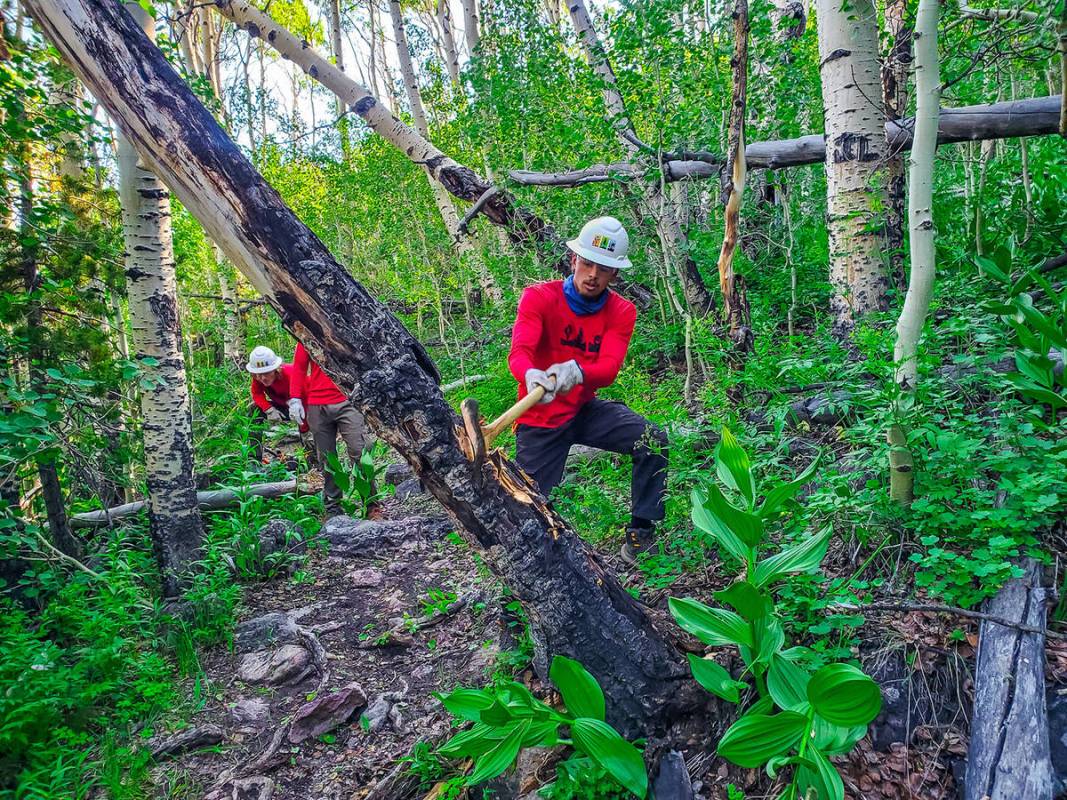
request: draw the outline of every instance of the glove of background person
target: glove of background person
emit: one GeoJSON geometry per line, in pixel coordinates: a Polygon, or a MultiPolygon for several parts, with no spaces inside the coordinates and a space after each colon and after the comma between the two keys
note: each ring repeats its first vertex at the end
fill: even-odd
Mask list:
{"type": "Polygon", "coordinates": [[[551,365],[544,373],[550,377],[555,377],[556,395],[565,395],[572,391],[575,387],[583,383],[584,376],[580,367],[574,359],[568,361],[551,365]]]}
{"type": "Polygon", "coordinates": [[[298,398],[291,398],[288,402],[289,413],[291,419],[299,424],[305,423],[306,417],[305,410],[302,401],[298,398]]]}
{"type": "Polygon", "coordinates": [[[285,418],[282,413],[278,408],[271,406],[265,413],[266,419],[273,423],[282,422],[285,418]]]}
{"type": "Polygon", "coordinates": [[[548,376],[546,372],[534,368],[526,370],[525,377],[525,381],[527,393],[531,393],[538,385],[545,389],[545,393],[538,404],[546,404],[552,401],[556,395],[555,387],[556,383],[555,379],[548,376]]]}

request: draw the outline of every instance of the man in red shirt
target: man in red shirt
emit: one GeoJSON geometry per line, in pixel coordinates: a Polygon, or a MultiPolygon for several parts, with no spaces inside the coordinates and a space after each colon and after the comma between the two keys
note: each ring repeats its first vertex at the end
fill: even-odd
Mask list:
{"type": "Polygon", "coordinates": [[[288,402],[289,417],[309,425],[325,471],[324,500],[328,514],[340,512],[341,492],[326,466],[328,454],[337,453],[337,437],[339,432],[346,445],[350,461],[357,461],[370,441],[366,432],[365,420],[336,385],[310,357],[303,345],[298,343],[295,350],[290,383],[291,397],[288,402]]]}
{"type": "MultiPolygon", "coordinates": [[[[246,369],[252,375],[251,392],[254,412],[258,422],[278,423],[290,418],[288,403],[291,397],[290,390],[291,377],[293,368],[291,364],[287,364],[267,346],[257,346],[250,353],[246,369]]],[[[262,426],[255,425],[250,438],[254,446],[257,460],[262,459],[263,439],[262,426]]],[[[307,425],[300,425],[301,433],[307,430],[307,425]]]]}
{"type": "Polygon", "coordinates": [[[655,522],[663,519],[667,461],[667,439],[663,430],[621,403],[596,399],[596,391],[613,383],[624,361],[637,316],[634,305],[607,287],[616,279],[619,270],[632,266],[627,256],[628,236],[620,222],[612,217],[602,217],[586,223],[577,239],[569,241],[573,274],[564,281],[552,281],[528,287],[521,296],[508,364],[519,385],[520,399],[539,385],[547,389],[542,401],[517,420],[517,464],[534,478],[545,496],[560,482],[570,446],[581,444],[632,456],[631,517],[622,551],[623,559],[632,563],[653,544],[655,522]]]}

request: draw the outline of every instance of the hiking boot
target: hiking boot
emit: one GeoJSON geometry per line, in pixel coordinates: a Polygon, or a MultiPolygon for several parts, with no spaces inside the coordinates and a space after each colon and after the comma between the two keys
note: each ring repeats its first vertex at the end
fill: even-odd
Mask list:
{"type": "Polygon", "coordinates": [[[654,530],[650,528],[640,528],[628,527],[625,531],[625,539],[620,554],[623,560],[628,564],[636,564],[638,557],[651,549],[654,539],[654,530]]]}
{"type": "Polygon", "coordinates": [[[385,509],[382,503],[375,501],[368,504],[364,519],[378,521],[385,519],[385,509]]]}

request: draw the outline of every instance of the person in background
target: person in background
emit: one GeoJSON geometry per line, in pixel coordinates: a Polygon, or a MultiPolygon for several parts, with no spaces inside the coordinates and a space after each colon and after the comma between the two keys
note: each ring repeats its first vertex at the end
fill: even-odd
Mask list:
{"type": "MultiPolygon", "coordinates": [[[[337,435],[344,440],[350,461],[354,463],[371,443],[366,431],[365,420],[339,388],[310,357],[303,344],[298,343],[294,354],[290,384],[291,396],[287,403],[290,418],[309,425],[324,471],[324,488],[323,497],[328,515],[340,513],[342,493],[328,469],[327,455],[337,453],[337,435]]],[[[368,517],[378,516],[377,504],[372,504],[368,517]]]]}
{"type": "MultiPolygon", "coordinates": [[[[262,345],[254,348],[250,353],[246,369],[252,375],[251,386],[252,405],[250,409],[256,423],[252,426],[251,440],[254,446],[257,461],[263,461],[263,423],[276,424],[290,419],[288,403],[291,397],[291,378],[293,366],[284,362],[271,348],[262,345]]],[[[307,432],[308,426],[303,423],[300,427],[300,433],[307,432]]]]}

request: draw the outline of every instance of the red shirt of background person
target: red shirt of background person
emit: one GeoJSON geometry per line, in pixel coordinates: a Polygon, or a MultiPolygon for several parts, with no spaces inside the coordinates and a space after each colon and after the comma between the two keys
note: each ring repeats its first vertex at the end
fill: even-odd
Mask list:
{"type": "MultiPolygon", "coordinates": [[[[280,422],[289,418],[288,403],[292,396],[292,384],[293,365],[287,364],[268,347],[258,346],[251,351],[246,369],[252,374],[251,393],[253,402],[270,422],[280,422]]],[[[308,429],[306,423],[300,425],[300,431],[305,433],[308,429]]]]}
{"type": "Polygon", "coordinates": [[[302,343],[297,343],[292,365],[290,388],[293,392],[292,397],[300,398],[304,405],[326,405],[345,402],[348,398],[311,358],[302,343]]]}

